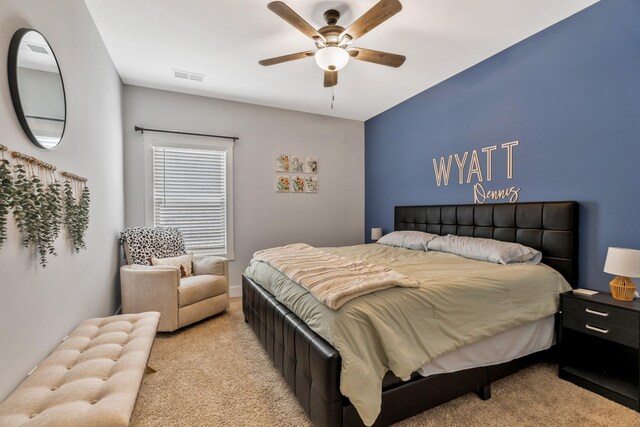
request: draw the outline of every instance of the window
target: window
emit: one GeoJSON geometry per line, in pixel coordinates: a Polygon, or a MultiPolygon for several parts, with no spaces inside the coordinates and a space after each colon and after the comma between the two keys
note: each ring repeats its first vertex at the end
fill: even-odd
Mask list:
{"type": "Polygon", "coordinates": [[[179,228],[182,232],[187,250],[197,253],[219,254],[233,259],[231,215],[231,166],[232,146],[201,146],[185,145],[155,140],[151,142],[151,174],[153,226],[179,228]]]}

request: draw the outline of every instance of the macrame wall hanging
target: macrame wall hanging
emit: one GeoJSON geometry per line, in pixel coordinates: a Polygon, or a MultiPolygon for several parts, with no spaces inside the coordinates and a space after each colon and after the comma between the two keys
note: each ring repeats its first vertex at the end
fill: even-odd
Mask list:
{"type": "Polygon", "coordinates": [[[6,227],[8,212],[12,212],[16,226],[20,234],[23,246],[31,249],[38,258],[41,265],[46,268],[48,255],[57,256],[54,243],[61,233],[62,224],[65,228],[67,236],[75,253],[86,248],[85,236],[89,221],[89,190],[86,184],[87,179],[68,172],[61,172],[64,179],[64,195],[61,185],[56,176],[56,167],[33,157],[17,152],[11,152],[11,156],[14,160],[13,166],[8,159],[8,149],[0,144],[1,161],[0,167],[0,249],[7,237],[6,227]]]}

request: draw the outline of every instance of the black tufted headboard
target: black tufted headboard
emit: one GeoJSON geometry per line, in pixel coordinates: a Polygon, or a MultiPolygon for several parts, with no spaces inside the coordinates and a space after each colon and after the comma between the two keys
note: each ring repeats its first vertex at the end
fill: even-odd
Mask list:
{"type": "Polygon", "coordinates": [[[395,207],[394,230],[416,230],[442,235],[448,234],[486,238],[519,243],[541,251],[543,255],[543,262],[560,272],[574,288],[578,285],[578,202],[545,202],[468,205],[400,206],[395,207]]]}

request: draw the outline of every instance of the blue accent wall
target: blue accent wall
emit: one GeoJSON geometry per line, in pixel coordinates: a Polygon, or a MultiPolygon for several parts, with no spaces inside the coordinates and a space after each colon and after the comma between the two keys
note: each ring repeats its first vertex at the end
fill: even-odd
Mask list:
{"type": "Polygon", "coordinates": [[[606,290],[612,277],[602,271],[608,246],[640,247],[640,0],[604,0],[376,116],[365,123],[365,236],[368,241],[370,227],[383,227],[385,233],[393,230],[393,209],[395,205],[473,203],[473,183],[458,184],[458,167],[453,159],[449,185],[437,187],[431,159],[477,149],[484,176],[486,157],[479,149],[498,144],[492,156],[493,181],[482,183],[488,190],[520,186],[519,201],[576,200],[580,203],[580,286],[606,290]],[[506,179],[506,152],[500,144],[518,139],[519,145],[513,149],[513,179],[506,179]]]}

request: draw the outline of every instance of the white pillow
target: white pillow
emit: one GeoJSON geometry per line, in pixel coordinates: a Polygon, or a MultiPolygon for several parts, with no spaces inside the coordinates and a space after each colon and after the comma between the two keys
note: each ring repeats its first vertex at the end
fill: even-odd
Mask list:
{"type": "Polygon", "coordinates": [[[537,264],[541,261],[542,253],[532,248],[516,243],[506,242],[490,239],[451,235],[443,236],[439,236],[429,242],[427,247],[431,250],[451,253],[468,258],[502,264],[522,263],[537,264]]]}
{"type": "Polygon", "coordinates": [[[151,264],[154,266],[158,265],[165,266],[171,266],[179,268],[181,273],[181,277],[188,277],[192,276],[192,258],[193,258],[191,254],[181,256],[168,258],[151,258],[151,264]]]}
{"type": "Polygon", "coordinates": [[[390,246],[393,246],[416,250],[421,250],[428,251],[427,245],[430,241],[437,237],[437,235],[419,231],[394,231],[384,236],[376,242],[377,243],[390,246]]]}

